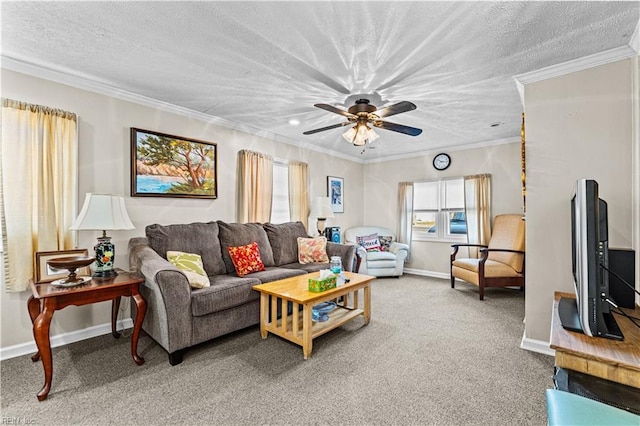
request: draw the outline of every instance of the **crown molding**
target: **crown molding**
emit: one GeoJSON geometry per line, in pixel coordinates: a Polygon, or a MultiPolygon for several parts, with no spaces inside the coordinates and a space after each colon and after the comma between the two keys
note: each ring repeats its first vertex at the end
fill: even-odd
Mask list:
{"type": "Polygon", "coordinates": [[[115,98],[193,119],[239,131],[255,136],[261,137],[297,147],[306,149],[357,163],[364,164],[363,160],[355,157],[307,143],[303,144],[286,137],[269,132],[259,128],[231,121],[218,117],[206,114],[186,108],[117,88],[107,83],[98,81],[72,72],[35,64],[22,60],[6,56],[0,54],[0,67],[6,69],[35,77],[62,84],[79,89],[115,98]]]}
{"type": "Polygon", "coordinates": [[[640,19],[639,19],[633,34],[629,42],[629,46],[637,53],[635,54],[640,54],[640,19]]]}
{"type": "Polygon", "coordinates": [[[454,145],[442,146],[422,151],[396,155],[397,156],[390,156],[382,158],[377,158],[363,161],[365,164],[378,163],[390,161],[401,160],[409,158],[414,158],[417,156],[425,156],[437,154],[443,151],[452,152],[489,147],[513,143],[521,143],[521,137],[510,137],[512,138],[507,138],[492,140],[477,142],[461,145],[454,145]]]}
{"type": "Polygon", "coordinates": [[[637,54],[632,46],[627,45],[594,54],[584,57],[562,63],[550,66],[534,71],[513,76],[517,82],[524,85],[560,76],[598,66],[630,58],[637,54]]]}

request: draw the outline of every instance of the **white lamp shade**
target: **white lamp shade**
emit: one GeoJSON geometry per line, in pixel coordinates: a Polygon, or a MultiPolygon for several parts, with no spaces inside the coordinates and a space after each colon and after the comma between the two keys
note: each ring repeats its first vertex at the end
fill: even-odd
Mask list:
{"type": "Polygon", "coordinates": [[[72,230],[127,230],[135,228],[131,221],[125,208],[124,197],[118,195],[86,193],[84,204],[78,216],[70,228],[72,230]]]}
{"type": "Polygon", "coordinates": [[[334,216],[329,197],[316,196],[312,201],[311,211],[309,216],[317,218],[333,218],[334,216]]]}

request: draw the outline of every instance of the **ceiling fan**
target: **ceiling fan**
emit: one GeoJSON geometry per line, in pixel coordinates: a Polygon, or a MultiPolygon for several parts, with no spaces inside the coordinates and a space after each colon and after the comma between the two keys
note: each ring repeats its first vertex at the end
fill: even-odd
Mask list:
{"type": "Polygon", "coordinates": [[[416,105],[407,101],[402,101],[379,110],[366,99],[358,99],[353,106],[349,107],[347,111],[341,109],[327,104],[314,104],[315,107],[344,116],[349,121],[325,127],[303,132],[304,135],[309,135],[328,130],[354,124],[356,125],[343,134],[343,138],[348,142],[361,146],[371,142],[379,137],[368,125],[413,136],[417,136],[423,133],[421,129],[381,120],[390,116],[416,109],[416,105]]]}

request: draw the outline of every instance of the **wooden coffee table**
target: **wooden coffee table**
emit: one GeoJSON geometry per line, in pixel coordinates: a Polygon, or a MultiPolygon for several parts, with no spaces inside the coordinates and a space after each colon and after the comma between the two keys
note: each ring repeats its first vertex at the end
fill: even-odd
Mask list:
{"type": "Polygon", "coordinates": [[[371,316],[371,291],[370,284],[376,277],[348,272],[343,272],[344,276],[351,281],[341,286],[319,293],[308,291],[308,278],[318,278],[320,273],[317,272],[253,286],[255,290],[260,292],[260,330],[262,339],[266,339],[269,332],[302,346],[304,359],[311,357],[313,339],[359,316],[363,316],[365,325],[369,323],[371,316]],[[329,315],[329,319],[324,322],[312,322],[312,307],[320,303],[335,300],[338,305],[329,315]],[[359,290],[363,289],[363,308],[360,307],[359,290]],[[292,302],[292,310],[288,312],[288,302],[292,302]],[[278,306],[280,306],[281,318],[277,318],[278,306]]]}

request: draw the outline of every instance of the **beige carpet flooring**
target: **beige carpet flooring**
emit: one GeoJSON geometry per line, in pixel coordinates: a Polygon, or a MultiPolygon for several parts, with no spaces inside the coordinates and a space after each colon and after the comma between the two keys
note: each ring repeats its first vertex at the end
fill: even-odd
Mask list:
{"type": "Polygon", "coordinates": [[[300,347],[272,335],[262,340],[257,326],[200,345],[186,352],[183,364],[173,367],[169,365],[166,352],[144,334],[138,348],[147,363],[137,367],[130,356],[129,340],[106,335],[54,349],[54,373],[51,393],[46,401],[38,402],[36,395],[43,383],[43,367],[24,356],[1,362],[1,416],[41,425],[64,424],[126,424],[155,425],[172,424],[259,425],[263,424],[378,425],[542,425],[546,424],[545,389],[552,387],[553,358],[519,349],[523,332],[524,294],[517,290],[487,289],[484,303],[478,300],[477,287],[460,283],[452,290],[447,280],[407,275],[401,278],[376,279],[372,287],[372,322],[366,327],[360,318],[314,340],[312,357],[305,361],[300,347]]]}

